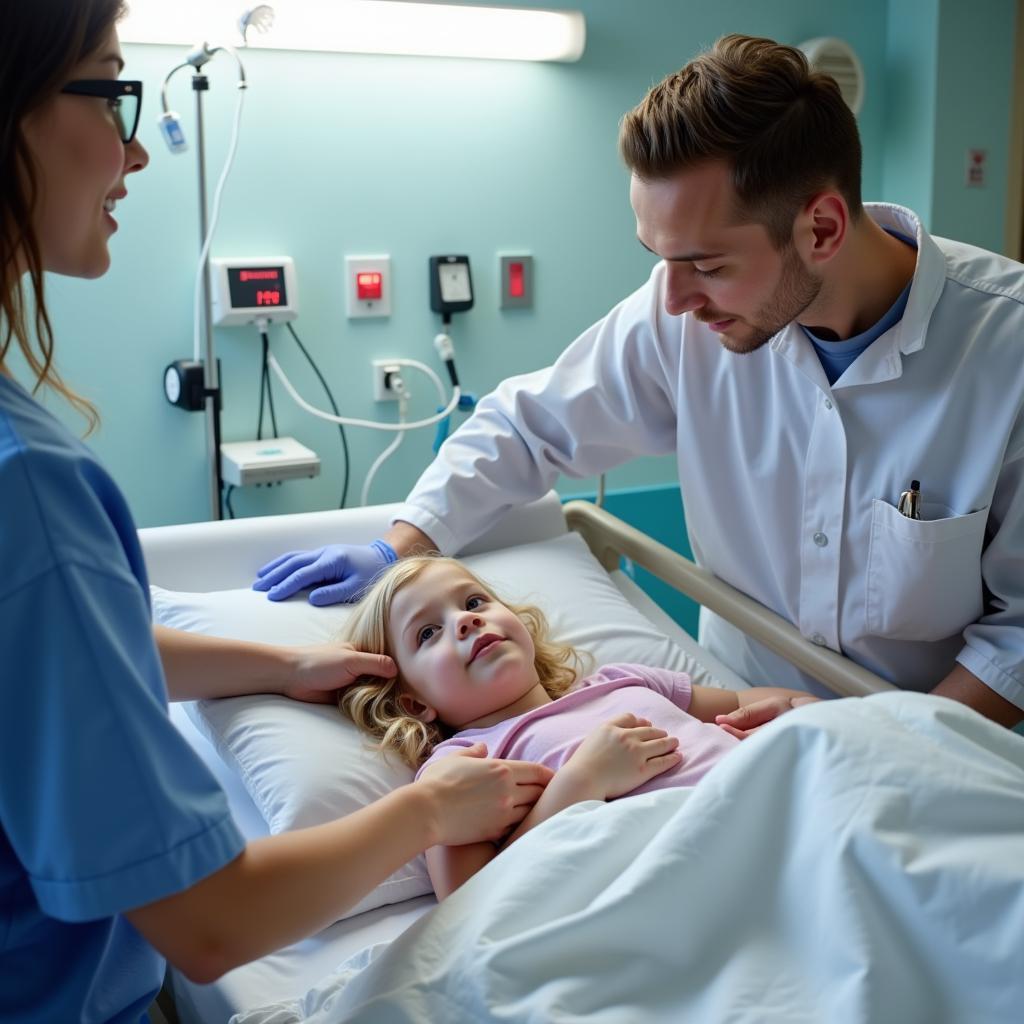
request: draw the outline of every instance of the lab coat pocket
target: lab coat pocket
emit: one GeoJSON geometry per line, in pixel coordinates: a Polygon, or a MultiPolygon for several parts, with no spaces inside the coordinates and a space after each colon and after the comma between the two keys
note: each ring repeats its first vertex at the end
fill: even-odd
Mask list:
{"type": "Polygon", "coordinates": [[[943,505],[923,504],[921,521],[902,516],[892,505],[877,499],[873,501],[867,570],[866,623],[868,633],[903,640],[935,641],[955,635],[981,616],[983,609],[981,558],[988,508],[959,516],[943,505]]]}

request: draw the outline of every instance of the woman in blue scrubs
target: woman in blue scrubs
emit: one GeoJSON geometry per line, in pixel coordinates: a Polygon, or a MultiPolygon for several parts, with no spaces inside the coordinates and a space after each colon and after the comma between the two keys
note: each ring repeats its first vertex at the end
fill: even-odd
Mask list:
{"type": "Polygon", "coordinates": [[[89,416],[93,412],[57,376],[44,291],[44,272],[94,279],[109,269],[108,243],[132,178],[149,160],[135,136],[142,83],[119,80],[123,64],[115,28],[122,0],[2,0],[0,47],[0,264],[0,691],[0,1022],[139,1022],[161,984],[165,957],[194,979],[208,982],[228,969],[321,929],[403,863],[432,844],[453,845],[495,837],[524,816],[550,775],[545,769],[473,756],[447,759],[426,778],[341,821],[245,844],[212,777],[169,722],[166,699],[273,690],[313,700],[367,672],[391,673],[389,662],[337,648],[290,650],[197,637],[152,628],[145,571],[130,513],[117,487],[90,452],[31,396],[42,386],[57,391],[89,416]],[[15,347],[23,355],[31,392],[14,380],[10,362],[15,347]]]}

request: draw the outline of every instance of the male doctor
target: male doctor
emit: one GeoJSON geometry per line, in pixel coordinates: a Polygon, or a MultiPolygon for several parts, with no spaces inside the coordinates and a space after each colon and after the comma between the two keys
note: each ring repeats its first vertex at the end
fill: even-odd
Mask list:
{"type": "MultiPolygon", "coordinates": [[[[1006,258],[928,234],[911,210],[860,201],[861,149],[855,120],[831,78],[810,71],[801,52],[768,40],[732,35],[654,87],[621,124],[620,150],[632,173],[630,193],[640,243],[660,258],[648,281],[575,341],[550,368],[507,380],[483,400],[423,474],[385,536],[371,547],[340,545],[283,557],[263,569],[254,586],[277,601],[311,585],[315,605],[356,599],[384,564],[418,547],[457,552],[505,510],[543,495],[562,473],[581,478],[604,472],[636,455],[674,452],[696,562],[795,624],[808,641],[840,652],[900,687],[949,696],[1008,726],[1024,719],[1024,267],[1006,258]],[[920,502],[898,508],[913,479],[920,482],[920,502]]],[[[699,639],[751,683],[825,691],[801,672],[704,609],[699,639]]],[[[731,724],[749,729],[781,709],[737,713],[731,724]]]]}

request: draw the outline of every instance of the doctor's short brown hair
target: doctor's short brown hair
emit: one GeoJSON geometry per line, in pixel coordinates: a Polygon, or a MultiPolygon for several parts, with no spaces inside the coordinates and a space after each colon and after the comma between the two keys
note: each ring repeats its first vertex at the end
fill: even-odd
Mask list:
{"type": "Polygon", "coordinates": [[[641,103],[621,119],[619,149],[630,170],[642,180],[662,180],[707,161],[724,160],[732,168],[732,182],[739,204],[738,219],[763,223],[777,249],[790,243],[793,223],[799,208],[823,188],[834,188],[844,197],[854,222],[861,216],[861,146],[855,116],[846,104],[833,77],[811,70],[802,51],[767,39],[732,34],[722,37],[709,49],[650,89],[641,103]]]}

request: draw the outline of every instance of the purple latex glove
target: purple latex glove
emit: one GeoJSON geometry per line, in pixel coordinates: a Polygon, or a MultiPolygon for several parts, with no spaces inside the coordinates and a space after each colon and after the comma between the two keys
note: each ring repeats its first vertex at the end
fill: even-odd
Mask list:
{"type": "Polygon", "coordinates": [[[397,560],[397,554],[389,544],[379,538],[368,545],[337,544],[306,551],[296,551],[285,553],[260,568],[252,586],[254,590],[267,592],[268,598],[277,601],[287,599],[300,590],[315,586],[309,595],[310,604],[318,606],[357,601],[383,569],[397,560]]]}

